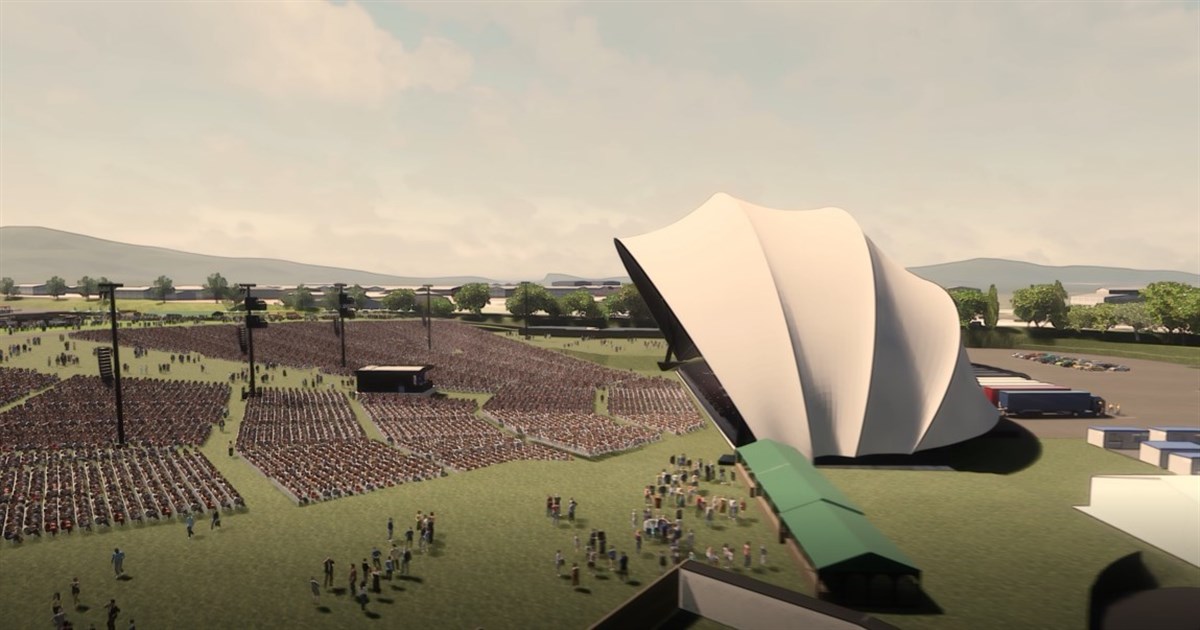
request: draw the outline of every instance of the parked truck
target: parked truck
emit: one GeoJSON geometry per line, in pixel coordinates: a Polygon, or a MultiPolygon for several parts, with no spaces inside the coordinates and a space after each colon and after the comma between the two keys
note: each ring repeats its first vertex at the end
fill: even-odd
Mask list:
{"type": "Polygon", "coordinates": [[[1086,391],[1072,390],[1038,390],[1002,390],[997,394],[998,406],[1005,415],[1014,417],[1031,416],[1069,416],[1074,417],[1103,415],[1105,400],[1086,391]]]}
{"type": "Polygon", "coordinates": [[[982,386],[982,390],[989,401],[994,405],[999,405],[999,393],[1002,391],[1024,391],[1035,390],[1042,391],[1046,390],[1067,391],[1071,388],[1044,383],[1029,382],[1028,384],[1009,384],[992,386],[988,385],[982,386]]]}

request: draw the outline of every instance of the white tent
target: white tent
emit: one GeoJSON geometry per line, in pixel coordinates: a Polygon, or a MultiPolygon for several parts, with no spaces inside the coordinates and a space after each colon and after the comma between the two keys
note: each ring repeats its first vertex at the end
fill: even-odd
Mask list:
{"type": "Polygon", "coordinates": [[[908,453],[952,444],[986,433],[999,418],[976,381],[961,341],[957,310],[946,291],[886,258],[846,212],[832,208],[799,212],[768,209],[720,193],[685,218],[656,232],[615,241],[619,254],[679,357],[702,354],[756,437],[773,439],[790,445],[809,456],[908,453]],[[735,295],[736,314],[732,314],[729,297],[717,303],[713,297],[735,295]]]}
{"type": "Polygon", "coordinates": [[[1076,506],[1081,511],[1194,565],[1200,566],[1200,476],[1115,475],[1091,477],[1090,506],[1076,506]]]}

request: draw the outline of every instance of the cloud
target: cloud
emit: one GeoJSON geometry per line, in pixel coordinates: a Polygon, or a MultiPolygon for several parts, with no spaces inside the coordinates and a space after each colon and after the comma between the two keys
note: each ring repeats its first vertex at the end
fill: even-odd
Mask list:
{"type": "Polygon", "coordinates": [[[221,255],[267,255],[402,274],[538,277],[550,270],[591,276],[622,273],[610,239],[656,230],[684,216],[718,190],[784,210],[844,207],[891,258],[910,266],[979,256],[1020,257],[1038,252],[1051,264],[1091,263],[1200,270],[1200,146],[1200,49],[1196,12],[1179,4],[700,4],[682,13],[672,4],[579,3],[297,3],[3,4],[0,116],[0,223],[41,225],[221,255]]]}

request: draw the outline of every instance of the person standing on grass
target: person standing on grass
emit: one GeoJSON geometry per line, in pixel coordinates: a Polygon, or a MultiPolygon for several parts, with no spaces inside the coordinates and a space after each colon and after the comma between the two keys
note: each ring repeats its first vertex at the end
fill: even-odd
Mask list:
{"type": "Polygon", "coordinates": [[[406,547],[411,547],[414,541],[414,531],[411,527],[406,530],[405,537],[406,547]]]}
{"type": "Polygon", "coordinates": [[[323,578],[324,582],[323,586],[327,588],[332,588],[334,581],[334,568],[335,562],[331,557],[327,557],[323,562],[324,577],[323,578]]]}
{"type": "Polygon", "coordinates": [[[115,601],[115,599],[110,599],[109,603],[105,605],[107,612],[107,626],[108,630],[115,630],[116,619],[119,614],[120,610],[115,601]]]}
{"type": "Polygon", "coordinates": [[[765,567],[767,564],[767,549],[765,545],[760,545],[760,565],[765,567]]]}
{"type": "Polygon", "coordinates": [[[75,608],[78,608],[80,604],[80,597],[81,587],[78,577],[74,577],[71,583],[71,594],[75,608]]]}
{"type": "Polygon", "coordinates": [[[392,517],[389,517],[387,521],[387,540],[389,541],[393,540],[394,526],[394,521],[392,517]]]}
{"type": "Polygon", "coordinates": [[[375,569],[380,569],[382,565],[381,564],[381,552],[377,547],[373,547],[371,554],[372,564],[375,569]]]}
{"type": "Polygon", "coordinates": [[[410,549],[406,547],[403,552],[401,563],[401,575],[409,575],[409,570],[410,564],[412,557],[412,553],[410,549]]]}
{"type": "Polygon", "coordinates": [[[561,550],[556,551],[554,560],[556,569],[556,575],[561,577],[563,568],[565,564],[565,561],[561,550]]]}
{"type": "Polygon", "coordinates": [[[349,574],[349,587],[348,592],[353,596],[356,591],[357,579],[357,571],[355,567],[351,561],[351,563],[349,574]]]}
{"type": "Polygon", "coordinates": [[[116,577],[121,577],[124,573],[123,566],[123,562],[125,558],[125,553],[118,548],[114,548],[114,551],[112,555],[111,562],[113,566],[116,577]]]}
{"type": "Polygon", "coordinates": [[[579,534],[575,534],[573,539],[575,552],[577,556],[580,552],[580,539],[578,535],[579,534]]]}
{"type": "Polygon", "coordinates": [[[572,587],[578,587],[580,582],[579,578],[580,580],[579,573],[580,575],[578,563],[577,562],[573,564],[571,571],[571,583],[572,587]]]}
{"type": "Polygon", "coordinates": [[[635,539],[636,552],[640,554],[642,547],[642,534],[641,530],[637,530],[634,535],[635,539]]]}
{"type": "Polygon", "coordinates": [[[743,546],[744,569],[745,568],[749,569],[752,565],[752,548],[748,540],[743,546]]]}
{"type": "Polygon", "coordinates": [[[214,508],[212,514],[210,525],[210,531],[215,528],[220,527],[220,516],[218,508],[214,508]]]}
{"type": "Polygon", "coordinates": [[[627,581],[628,575],[628,561],[629,559],[626,553],[622,552],[619,561],[619,574],[621,577],[623,582],[627,581]]]}
{"type": "Polygon", "coordinates": [[[319,584],[313,576],[310,580],[310,588],[313,599],[315,604],[320,602],[319,601],[320,586],[319,584]]]}
{"type": "Polygon", "coordinates": [[[194,527],[195,521],[193,516],[190,512],[186,517],[185,522],[187,533],[188,538],[192,539],[194,535],[194,527]]]}
{"type": "Polygon", "coordinates": [[[569,499],[568,508],[568,522],[574,522],[576,513],[577,503],[573,497],[569,499]]]}

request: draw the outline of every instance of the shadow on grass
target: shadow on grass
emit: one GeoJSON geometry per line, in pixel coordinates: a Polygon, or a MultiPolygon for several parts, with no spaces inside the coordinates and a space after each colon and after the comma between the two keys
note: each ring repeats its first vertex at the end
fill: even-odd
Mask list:
{"type": "Polygon", "coordinates": [[[814,465],[825,467],[904,469],[942,469],[963,472],[988,473],[1005,475],[1019,472],[1035,464],[1042,456],[1042,447],[1037,437],[1022,426],[1006,418],[1001,418],[995,427],[986,434],[961,443],[906,455],[871,455],[855,458],[828,456],[814,458],[814,465]]]}
{"type": "Polygon", "coordinates": [[[89,606],[81,604],[75,607],[76,612],[85,613],[89,610],[90,610],[90,606],[89,606]]]}
{"type": "Polygon", "coordinates": [[[944,611],[921,587],[917,582],[909,579],[902,579],[893,591],[889,580],[874,581],[869,585],[864,581],[853,583],[849,588],[829,593],[822,599],[863,612],[881,614],[908,615],[942,615],[944,611]]]}
{"type": "Polygon", "coordinates": [[[610,578],[608,575],[604,574],[597,574],[593,577],[598,580],[609,580],[610,578]]]}
{"type": "Polygon", "coordinates": [[[634,579],[631,579],[627,581],[626,580],[625,584],[632,587],[640,587],[642,583],[638,580],[634,579]]]}
{"type": "Polygon", "coordinates": [[[1098,630],[1104,626],[1103,622],[1110,607],[1119,601],[1140,592],[1158,588],[1159,582],[1144,564],[1141,552],[1135,552],[1119,558],[1108,565],[1098,573],[1090,588],[1088,626],[1089,630],[1098,630]]]}
{"type": "Polygon", "coordinates": [[[592,591],[589,588],[585,587],[575,587],[573,591],[584,594],[588,594],[590,595],[592,591]]]}
{"type": "Polygon", "coordinates": [[[375,601],[386,604],[392,604],[396,601],[393,598],[376,597],[375,601]]]}
{"type": "Polygon", "coordinates": [[[334,588],[330,591],[336,596],[341,596],[346,594],[347,590],[348,589],[342,588],[334,588]]]}
{"type": "Polygon", "coordinates": [[[379,613],[371,611],[366,611],[365,614],[366,617],[373,620],[378,620],[382,617],[379,613]]]}
{"type": "Polygon", "coordinates": [[[124,574],[118,577],[117,576],[117,580],[125,582],[131,581],[135,578],[127,574],[124,574]]]}
{"type": "Polygon", "coordinates": [[[396,585],[391,585],[391,589],[394,591],[402,592],[407,590],[404,587],[396,585]]]}
{"type": "Polygon", "coordinates": [[[402,581],[406,581],[418,583],[423,583],[424,579],[420,577],[416,576],[408,575],[402,575],[397,578],[402,581]]]}
{"type": "Polygon", "coordinates": [[[332,613],[332,609],[327,606],[319,606],[316,610],[321,613],[325,614],[329,614],[332,613]]]}

